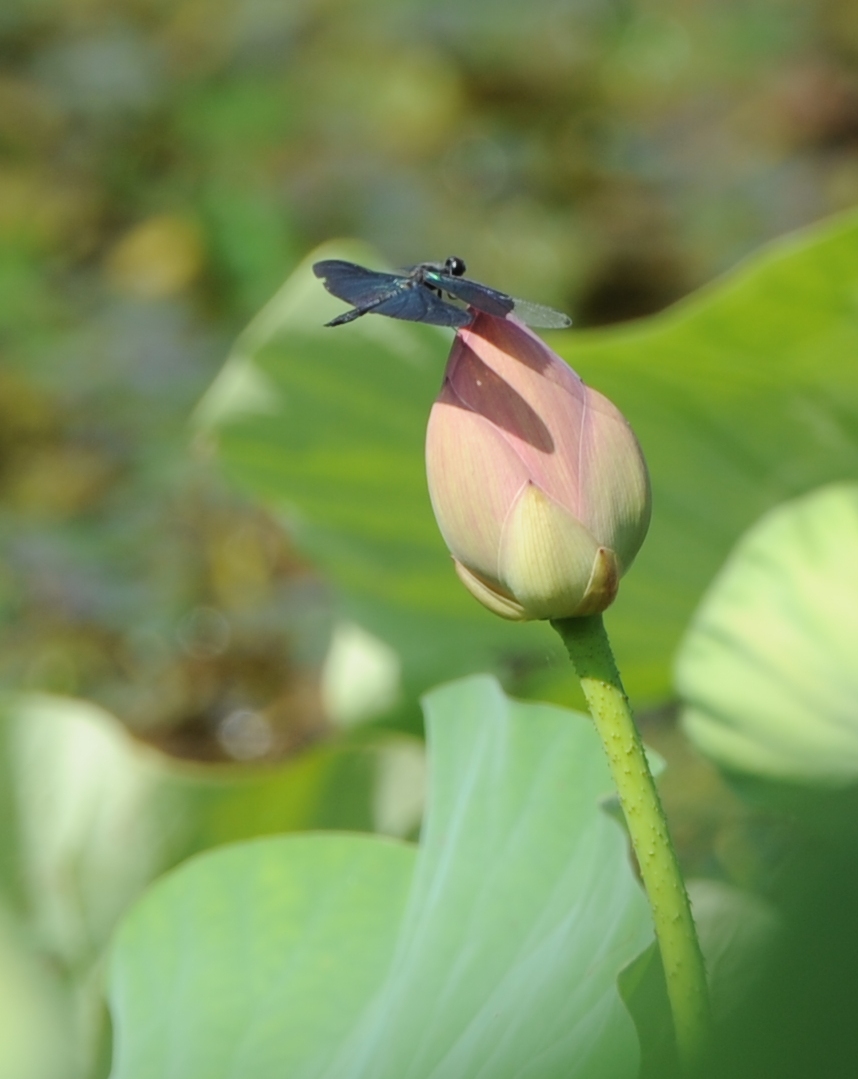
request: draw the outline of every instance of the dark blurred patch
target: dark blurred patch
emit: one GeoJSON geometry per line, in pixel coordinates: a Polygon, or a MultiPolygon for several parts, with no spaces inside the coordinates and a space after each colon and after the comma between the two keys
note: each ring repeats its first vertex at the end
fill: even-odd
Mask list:
{"type": "Polygon", "coordinates": [[[668,258],[649,258],[643,250],[639,255],[632,254],[617,257],[589,282],[583,290],[576,307],[576,324],[580,326],[595,326],[624,321],[653,314],[680,298],[686,291],[686,278],[677,262],[668,258]]]}
{"type": "Polygon", "coordinates": [[[858,996],[858,920],[854,914],[858,890],[858,855],[808,841],[788,876],[781,880],[771,896],[784,918],[784,928],[778,948],[760,986],[737,1015],[720,1030],[715,1057],[707,1076],[741,1079],[852,1079],[858,1064],[858,1027],[854,1020],[854,1004],[858,996]]]}
{"type": "Polygon", "coordinates": [[[790,138],[798,145],[821,151],[854,148],[858,143],[858,74],[824,56],[781,72],[775,87],[775,106],[790,138]]]}

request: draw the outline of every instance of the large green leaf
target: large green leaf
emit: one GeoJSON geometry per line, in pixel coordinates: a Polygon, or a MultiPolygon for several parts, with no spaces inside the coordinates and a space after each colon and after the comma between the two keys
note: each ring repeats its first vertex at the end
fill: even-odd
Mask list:
{"type": "MultiPolygon", "coordinates": [[[[640,700],[656,700],[668,694],[670,659],[695,603],[740,533],[767,507],[828,480],[854,474],[858,456],[858,215],[853,214],[774,245],[698,295],[655,318],[623,328],[553,335],[552,342],[587,381],[613,398],[632,422],[648,458],[653,478],[654,514],[651,534],[607,618],[630,692],[640,700]]],[[[358,248],[328,247],[311,256],[249,327],[200,410],[201,423],[218,427],[224,467],[237,482],[289,515],[307,547],[338,583],[354,617],[401,650],[407,689],[413,691],[441,678],[483,666],[502,652],[552,652],[554,644],[541,626],[507,626],[481,610],[458,584],[432,519],[423,474],[423,437],[428,411],[439,385],[450,334],[370,316],[339,330],[321,324],[341,307],[309,272],[313,258],[340,255],[372,263],[372,255],[358,248]]]]}
{"type": "Polygon", "coordinates": [[[597,736],[586,717],[547,706],[510,702],[491,678],[476,677],[434,691],[426,703],[431,782],[428,817],[419,850],[379,839],[325,835],[260,840],[200,856],[158,883],[127,918],[119,934],[112,964],[111,997],[116,1033],[115,1079],[217,1079],[239,1075],[276,1079],[452,1079],[482,1075],[536,1079],[635,1076],[638,1054],[634,1029],[616,991],[617,972],[651,940],[648,909],[630,868],[623,832],[597,806],[610,781],[597,736]]]}
{"type": "Polygon", "coordinates": [[[686,731],[701,750],[727,769],[779,781],[841,787],[858,782],[858,484],[835,484],[771,511],[745,535],[700,604],[679,653],[676,683],[685,702],[684,723],[686,731]]]}
{"type": "Polygon", "coordinates": [[[703,590],[720,567],[738,536],[766,510],[784,500],[828,481],[858,475],[858,214],[851,214],[776,243],[720,281],[666,313],[636,327],[582,335],[561,351],[585,378],[613,399],[630,419],[642,443],[652,473],[654,510],[651,532],[607,619],[625,678],[636,694],[653,699],[667,691],[671,656],[703,590]]]}

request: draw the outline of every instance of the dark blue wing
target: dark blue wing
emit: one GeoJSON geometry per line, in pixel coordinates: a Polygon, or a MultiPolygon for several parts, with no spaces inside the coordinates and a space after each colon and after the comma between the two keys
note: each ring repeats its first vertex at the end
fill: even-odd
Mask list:
{"type": "Polygon", "coordinates": [[[314,263],[313,268],[314,275],[323,280],[326,289],[336,297],[354,305],[360,307],[399,287],[410,284],[407,278],[400,275],[373,271],[352,263],[340,260],[324,260],[314,263]]]}
{"type": "Polygon", "coordinates": [[[515,303],[514,299],[506,294],[469,279],[450,275],[448,274],[426,274],[427,279],[451,295],[479,310],[492,315],[503,316],[513,310],[515,303]]]}
{"type": "Polygon", "coordinates": [[[373,313],[380,314],[399,319],[455,328],[468,325],[473,318],[469,312],[444,301],[429,289],[416,283],[410,283],[408,287],[399,291],[393,296],[373,308],[373,313]]]}

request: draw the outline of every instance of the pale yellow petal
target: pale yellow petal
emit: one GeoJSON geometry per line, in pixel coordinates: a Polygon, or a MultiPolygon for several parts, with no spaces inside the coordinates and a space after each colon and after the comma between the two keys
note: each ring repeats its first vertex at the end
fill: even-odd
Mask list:
{"type": "Polygon", "coordinates": [[[457,574],[464,585],[478,601],[495,614],[510,620],[521,621],[528,618],[520,604],[509,597],[497,591],[479,577],[470,571],[458,561],[454,560],[455,567],[457,574]]]}
{"type": "Polygon", "coordinates": [[[577,613],[590,585],[599,545],[583,525],[570,513],[534,485],[528,485],[522,492],[504,525],[497,576],[502,585],[521,605],[527,618],[538,619],[569,617],[577,613]]]}

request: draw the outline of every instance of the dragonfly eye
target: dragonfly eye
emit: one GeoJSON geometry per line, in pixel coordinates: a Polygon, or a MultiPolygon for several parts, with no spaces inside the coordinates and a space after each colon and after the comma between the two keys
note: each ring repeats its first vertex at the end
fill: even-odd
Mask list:
{"type": "Polygon", "coordinates": [[[447,273],[453,276],[459,277],[464,275],[466,271],[466,263],[460,258],[452,256],[446,259],[445,268],[447,273]]]}

